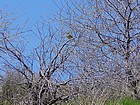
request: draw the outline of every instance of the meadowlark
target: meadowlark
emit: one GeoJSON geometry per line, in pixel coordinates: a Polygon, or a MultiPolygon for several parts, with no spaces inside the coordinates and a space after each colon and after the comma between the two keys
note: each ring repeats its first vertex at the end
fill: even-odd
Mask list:
{"type": "Polygon", "coordinates": [[[74,38],[68,33],[66,33],[66,37],[69,39],[74,38]]]}

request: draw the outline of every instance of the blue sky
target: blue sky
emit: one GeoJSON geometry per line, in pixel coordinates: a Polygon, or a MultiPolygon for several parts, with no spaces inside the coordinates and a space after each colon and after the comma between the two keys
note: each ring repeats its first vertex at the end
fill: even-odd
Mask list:
{"type": "MultiPolygon", "coordinates": [[[[8,12],[9,13],[13,13],[14,16],[17,17],[17,18],[14,24],[15,26],[15,24],[21,26],[21,24],[25,23],[27,19],[27,25],[25,25],[29,28],[36,24],[37,22],[41,20],[41,17],[45,18],[46,17],[52,17],[55,13],[57,10],[55,3],[59,4],[59,0],[0,0],[0,9],[1,9],[8,12]]],[[[36,38],[31,36],[31,37],[27,38],[30,39],[30,43],[34,43],[30,46],[34,47],[35,43],[34,42],[38,40],[36,38]]]]}
{"type": "MultiPolygon", "coordinates": [[[[23,23],[28,19],[27,27],[31,27],[37,23],[37,22],[41,20],[41,17],[52,17],[55,12],[57,11],[56,4],[55,6],[56,1],[59,5],[59,0],[4,0],[0,0],[0,10],[3,10],[8,12],[9,13],[13,13],[13,15],[17,17],[17,19],[14,24],[15,26],[15,24],[20,26],[23,23]],[[55,3],[53,2],[55,1],[55,3]]],[[[35,36],[27,34],[25,34],[30,36],[27,36],[27,38],[29,41],[28,45],[29,44],[27,49],[28,49],[26,53],[28,53],[28,50],[32,50],[32,48],[34,48],[39,45],[37,44],[38,40],[35,36]]]]}
{"type": "Polygon", "coordinates": [[[8,11],[8,12],[16,14],[16,17],[17,15],[19,20],[21,20],[18,22],[23,22],[27,20],[28,18],[29,23],[32,23],[30,24],[37,22],[35,21],[39,21],[41,16],[44,17],[51,17],[52,15],[56,10],[56,8],[54,7],[56,7],[53,1],[54,0],[0,0],[0,7],[1,7],[0,9],[3,9],[8,11]]]}

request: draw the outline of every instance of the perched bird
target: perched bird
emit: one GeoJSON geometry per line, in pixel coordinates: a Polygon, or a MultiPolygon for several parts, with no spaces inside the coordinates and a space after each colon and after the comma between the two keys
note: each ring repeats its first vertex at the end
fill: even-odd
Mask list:
{"type": "Polygon", "coordinates": [[[39,74],[40,78],[43,78],[44,76],[44,74],[42,70],[38,72],[40,73],[39,74]]]}
{"type": "Polygon", "coordinates": [[[69,39],[74,38],[68,33],[66,33],[66,37],[69,39]]]}

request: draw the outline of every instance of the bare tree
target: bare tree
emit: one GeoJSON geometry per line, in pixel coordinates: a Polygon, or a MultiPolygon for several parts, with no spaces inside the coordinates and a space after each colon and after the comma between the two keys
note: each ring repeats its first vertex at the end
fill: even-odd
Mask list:
{"type": "Polygon", "coordinates": [[[69,86],[67,84],[72,80],[70,80],[68,75],[66,75],[70,73],[67,71],[66,64],[67,66],[66,62],[68,63],[71,58],[70,59],[70,54],[73,48],[72,47],[68,47],[72,40],[67,39],[65,35],[66,34],[65,31],[62,30],[63,27],[53,28],[50,23],[45,23],[41,25],[37,24],[35,27],[37,31],[38,32],[34,32],[35,35],[39,37],[40,43],[38,47],[34,49],[35,51],[35,59],[37,63],[38,61],[39,73],[40,77],[35,86],[36,89],[34,90],[36,97],[35,101],[32,102],[36,102],[37,105],[39,104],[41,105],[42,103],[47,104],[51,104],[61,101],[69,100],[68,99],[73,93],[70,92],[71,90],[69,86]],[[48,29],[46,29],[46,26],[48,26],[48,29]],[[47,30],[48,32],[45,31],[47,30]]]}
{"type": "MultiPolygon", "coordinates": [[[[18,87],[19,84],[21,88],[24,88],[25,95],[18,97],[14,94],[17,99],[18,104],[37,105],[47,104],[51,105],[55,103],[68,100],[73,94],[71,91],[71,87],[68,85],[71,80],[69,71],[67,63],[71,61],[71,59],[70,55],[73,49],[71,45],[73,39],[67,39],[65,34],[66,34],[64,30],[61,29],[64,27],[53,27],[48,22],[44,21],[40,24],[35,25],[35,29],[25,30],[25,26],[19,26],[19,28],[15,28],[12,24],[12,17],[10,21],[10,19],[9,15],[5,15],[2,10],[2,16],[1,17],[2,25],[0,29],[0,51],[1,55],[0,58],[2,63],[1,64],[1,68],[0,70],[4,72],[2,73],[5,74],[9,69],[12,73],[13,72],[15,71],[19,73],[23,76],[23,80],[16,81],[15,77],[15,85],[18,87]],[[39,46],[35,47],[32,51],[32,53],[28,52],[29,50],[26,48],[29,47],[26,43],[27,38],[25,36],[29,34],[31,34],[38,38],[36,42],[37,42],[39,46]]],[[[9,85],[5,86],[11,89],[11,91],[14,91],[9,85]]],[[[13,96],[9,97],[12,101],[13,99],[14,101],[13,96]]],[[[12,84],[10,80],[9,83],[12,84]]],[[[1,79],[4,80],[4,78],[1,79]]],[[[10,91],[9,94],[11,93],[10,91]]],[[[15,104],[17,103],[12,103],[15,104]]]]}
{"type": "MultiPolygon", "coordinates": [[[[7,70],[16,71],[24,78],[20,81],[13,82],[16,84],[21,86],[16,89],[24,89],[25,94],[18,99],[18,104],[37,105],[49,105],[56,104],[60,102],[64,102],[70,99],[75,99],[80,97],[84,100],[90,100],[90,104],[93,104],[98,101],[100,105],[104,104],[105,100],[96,100],[101,99],[112,98],[114,93],[118,95],[119,90],[119,96],[122,91],[124,92],[123,87],[128,87],[131,94],[136,98],[140,97],[138,88],[139,86],[139,58],[140,54],[139,49],[140,36],[139,38],[140,30],[140,26],[139,28],[140,20],[140,10],[139,12],[140,4],[140,0],[75,0],[65,0],[61,2],[62,6],[59,11],[55,18],[49,20],[44,18],[41,24],[36,24],[33,28],[29,30],[25,30],[23,25],[18,28],[13,27],[12,23],[15,18],[9,18],[8,14],[1,11],[0,26],[0,58],[1,64],[0,71],[6,72],[7,70]],[[26,48],[30,46],[25,44],[26,42],[26,35],[31,34],[35,37],[38,38],[36,42],[38,46],[33,48],[30,54],[26,48]],[[69,33],[74,38],[67,39],[66,37],[66,33],[69,33]]],[[[13,89],[12,91],[12,98],[13,100],[13,89]]],[[[75,101],[80,104],[79,100],[75,101]]],[[[3,76],[0,80],[4,80],[3,76]]],[[[14,94],[17,99],[16,95],[14,94]]]]}
{"type": "MultiPolygon", "coordinates": [[[[140,42],[139,38],[140,34],[140,26],[139,28],[140,20],[140,10],[139,12],[140,5],[140,1],[138,0],[83,0],[79,0],[75,1],[73,0],[67,1],[69,0],[65,0],[61,3],[63,8],[59,11],[55,19],[66,26],[70,30],[74,33],[76,41],[77,46],[79,46],[77,52],[79,59],[85,63],[83,67],[81,65],[81,69],[84,69],[87,73],[86,78],[90,75],[96,74],[100,75],[100,72],[103,76],[107,75],[114,79],[111,83],[117,81],[115,78],[117,77],[119,81],[125,80],[120,84],[126,85],[131,93],[135,98],[139,98],[138,86],[139,78],[137,77],[139,74],[139,69],[138,65],[140,53],[139,50],[140,42]],[[137,70],[135,68],[137,64],[137,70]],[[120,76],[122,78],[119,80],[120,76]],[[113,76],[116,75],[116,77],[113,76]]],[[[84,74],[85,76],[85,71],[84,74]]]]}

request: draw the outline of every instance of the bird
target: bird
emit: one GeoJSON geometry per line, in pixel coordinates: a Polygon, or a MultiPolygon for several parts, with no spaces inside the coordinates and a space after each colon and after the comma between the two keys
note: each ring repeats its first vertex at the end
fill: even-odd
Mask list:
{"type": "Polygon", "coordinates": [[[73,38],[72,35],[71,35],[68,33],[66,33],[66,37],[69,39],[73,38]]]}
{"type": "Polygon", "coordinates": [[[44,76],[44,74],[42,70],[38,72],[40,73],[39,74],[40,78],[43,78],[44,76]]]}

